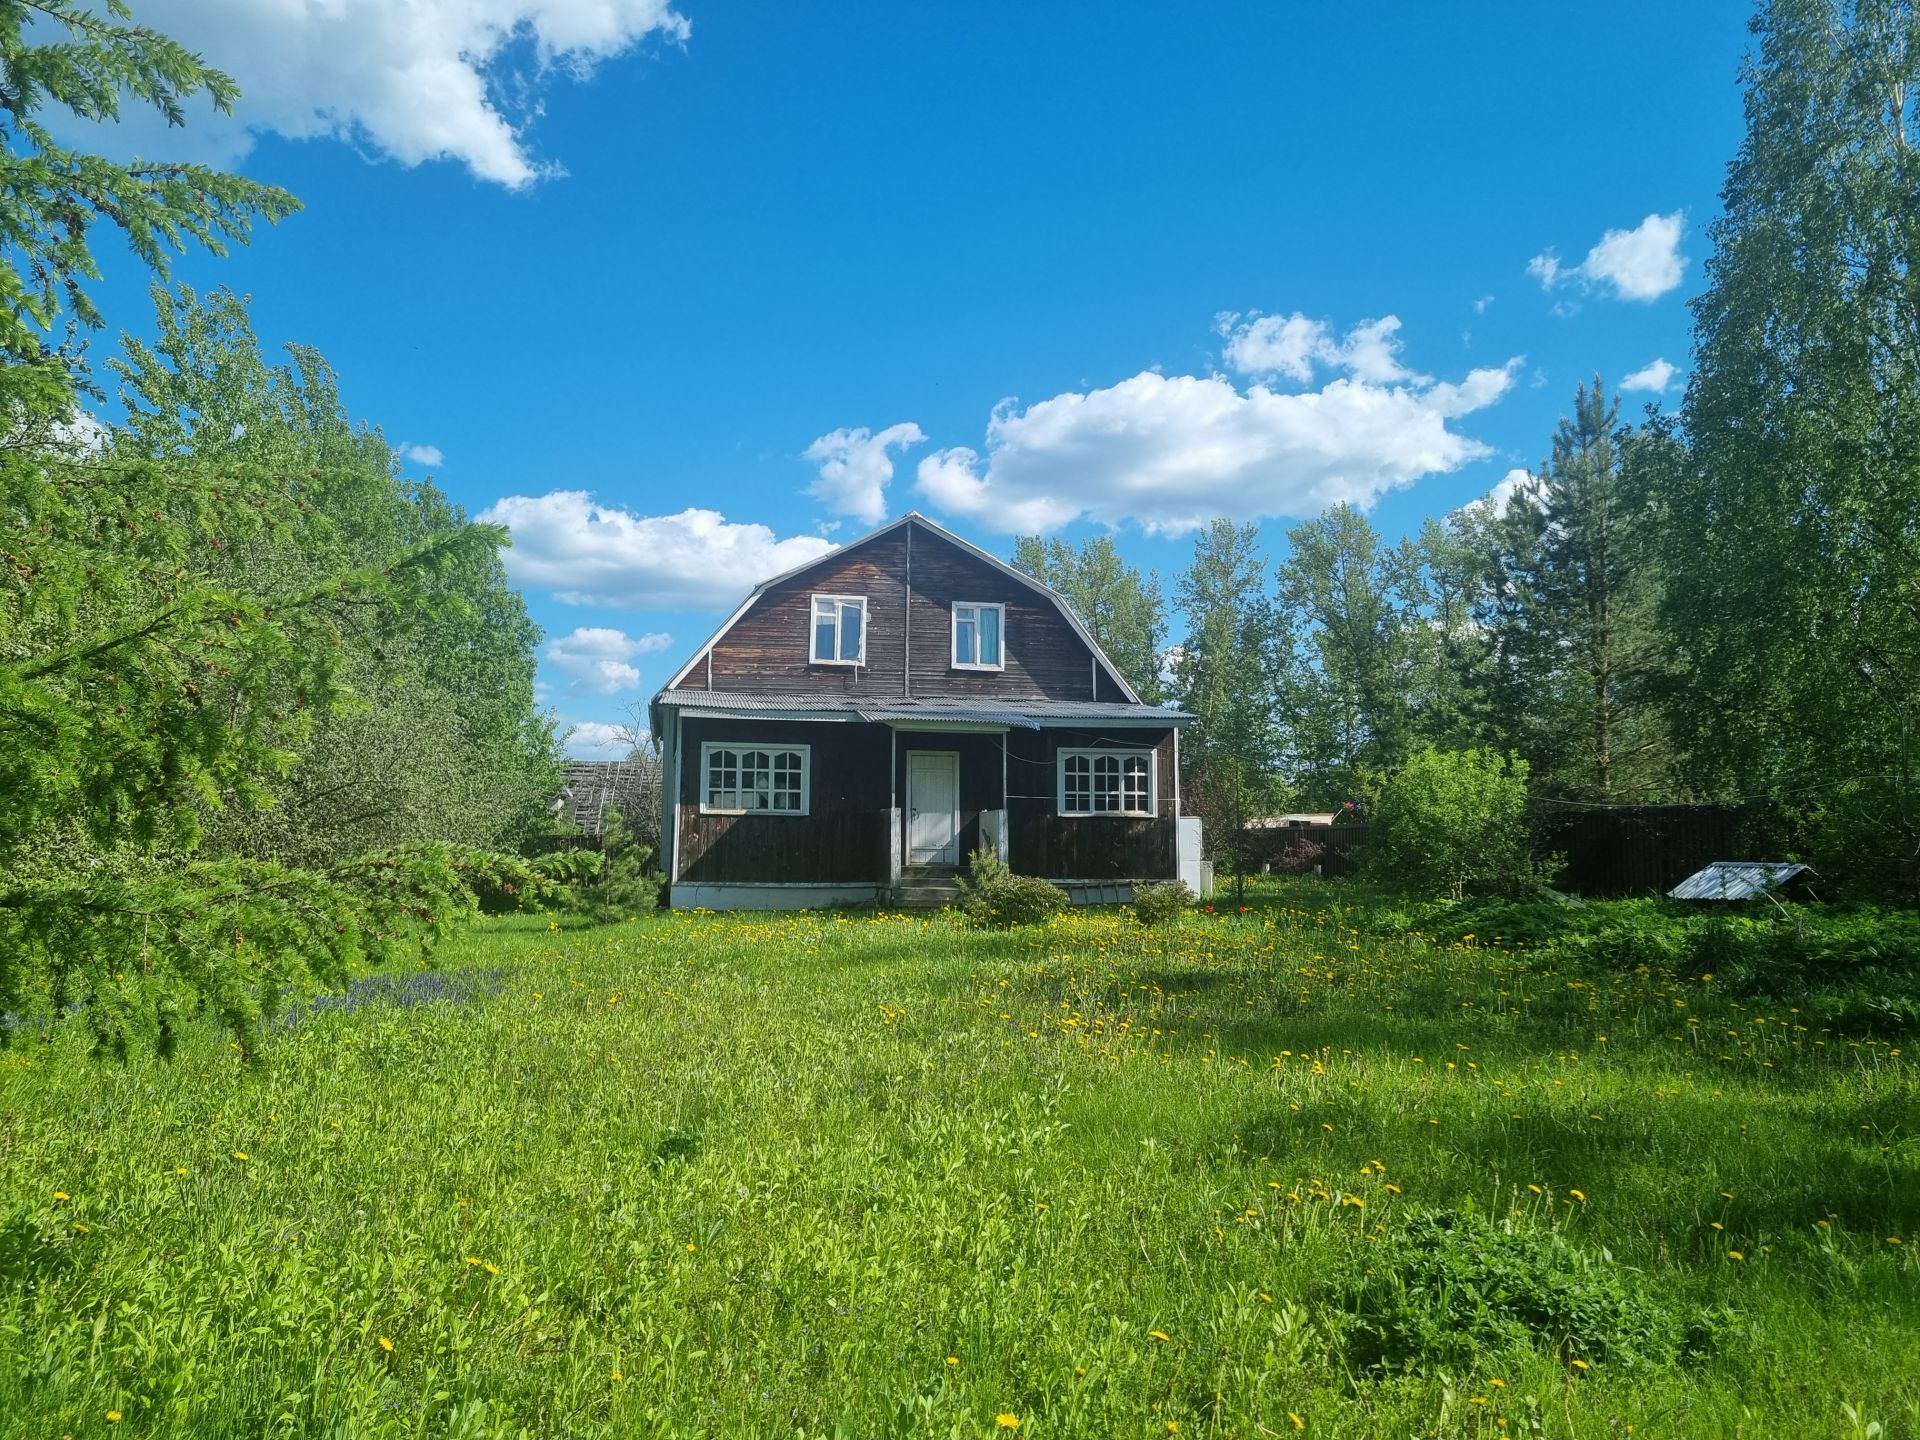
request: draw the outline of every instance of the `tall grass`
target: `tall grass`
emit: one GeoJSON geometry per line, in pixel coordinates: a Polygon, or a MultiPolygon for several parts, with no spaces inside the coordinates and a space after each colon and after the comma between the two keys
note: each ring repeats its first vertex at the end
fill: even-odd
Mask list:
{"type": "Polygon", "coordinates": [[[1025,933],[972,932],[948,917],[671,915],[576,931],[518,918],[478,924],[442,955],[445,976],[387,978],[290,1018],[251,1065],[208,1030],[172,1061],[103,1068],[62,1028],[0,1059],[0,1435],[980,1436],[1541,1435],[1571,1436],[1920,1434],[1920,1083],[1901,1038],[1851,1037],[1665,973],[1583,973],[1489,935],[1443,944],[1412,933],[1375,935],[1333,887],[1299,886],[1248,915],[1205,914],[1149,931],[1122,914],[1078,913],[1025,933]],[[1721,1319],[1702,1353],[1649,1367],[1568,1332],[1447,1344],[1382,1369],[1356,1341],[1355,1294],[1409,1295],[1395,1236],[1431,1211],[1470,1212],[1578,1261],[1572,1283],[1721,1319]]]}

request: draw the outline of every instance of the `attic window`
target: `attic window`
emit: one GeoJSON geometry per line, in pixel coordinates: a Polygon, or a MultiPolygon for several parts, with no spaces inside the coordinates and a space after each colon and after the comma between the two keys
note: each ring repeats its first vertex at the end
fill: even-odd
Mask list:
{"type": "Polygon", "coordinates": [[[811,656],[812,663],[855,665],[864,664],[866,597],[855,596],[814,595],[812,599],[811,656]]]}
{"type": "Polygon", "coordinates": [[[1003,645],[1004,605],[996,603],[956,603],[953,607],[953,646],[952,663],[955,668],[1000,670],[1004,668],[1003,645]]]}

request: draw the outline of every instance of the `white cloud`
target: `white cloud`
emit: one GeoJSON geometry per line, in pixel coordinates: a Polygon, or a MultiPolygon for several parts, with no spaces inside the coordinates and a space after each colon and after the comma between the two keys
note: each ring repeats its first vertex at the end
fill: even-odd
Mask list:
{"type": "Polygon", "coordinates": [[[1498,516],[1504,516],[1519,493],[1525,491],[1536,496],[1540,493],[1540,477],[1525,468],[1516,467],[1509,470],[1487,495],[1461,509],[1485,507],[1498,516]]]}
{"type": "Polygon", "coordinates": [[[609,723],[590,721],[572,722],[564,743],[566,752],[570,758],[588,760],[621,760],[627,757],[631,748],[629,733],[626,727],[609,723]]]}
{"type": "Polygon", "coordinates": [[[1621,390],[1626,391],[1641,391],[1662,392],[1666,390],[1679,368],[1662,358],[1657,358],[1643,368],[1625,376],[1621,382],[1621,390]]]}
{"type": "Polygon", "coordinates": [[[444,454],[438,446],[403,441],[398,447],[400,457],[428,467],[438,467],[444,465],[444,454]]]}
{"type": "MultiPolygon", "coordinates": [[[[1280,393],[1256,382],[1242,390],[1224,376],[1170,376],[1147,371],[1107,388],[1062,394],[1021,410],[1010,400],[996,408],[989,422],[985,457],[964,446],[935,453],[918,466],[917,487],[938,508],[1001,532],[1050,531],[1083,516],[1115,527],[1130,519],[1151,533],[1176,534],[1197,528],[1216,516],[1242,518],[1313,515],[1340,501],[1366,506],[1384,492],[1485,456],[1487,447],[1449,428],[1448,422],[1495,403],[1509,390],[1518,361],[1472,372],[1460,383],[1434,383],[1399,366],[1392,317],[1360,327],[1334,347],[1351,373],[1305,393],[1280,393]],[[1376,377],[1391,373],[1403,382],[1388,385],[1376,377]]],[[[1262,350],[1256,363],[1278,365],[1296,352],[1262,350]]],[[[1230,341],[1259,324],[1222,321],[1230,341]]],[[[1252,344],[1283,344],[1284,324],[1252,344]]]]}
{"type": "Polygon", "coordinates": [[[111,150],[229,165],[247,155],[256,134],[271,131],[295,139],[330,137],[368,148],[407,166],[444,158],[465,163],[477,178],[520,189],[558,168],[531,155],[525,126],[540,113],[540,92],[558,75],[584,80],[598,63],[623,55],[649,37],[682,44],[691,27],[665,0],[143,0],[139,22],[169,35],[233,77],[244,94],[230,117],[194,105],[186,128],[169,130],[155,113],[130,105],[104,145],[111,150]]]}
{"type": "Polygon", "coordinates": [[[1399,362],[1401,321],[1392,315],[1360,323],[1337,341],[1328,325],[1298,312],[1288,316],[1226,313],[1216,316],[1216,330],[1227,339],[1225,357],[1229,366],[1239,374],[1267,379],[1282,377],[1301,383],[1310,382],[1318,365],[1345,370],[1359,380],[1375,384],[1420,383],[1426,379],[1407,370],[1399,362]]]}
{"type": "Polygon", "coordinates": [[[731,522],[714,510],[691,508],[673,515],[643,516],[597,504],[586,491],[554,491],[537,497],[509,496],[488,507],[477,519],[509,528],[514,544],[503,556],[509,575],[516,583],[547,590],[563,603],[642,608],[705,610],[726,608],[740,601],[754,583],[816,558],[836,547],[816,535],[778,539],[767,525],[731,522]]]}
{"type": "Polygon", "coordinates": [[[1586,287],[1605,286],[1620,299],[1652,301],[1680,286],[1687,258],[1678,251],[1686,226],[1683,210],[1669,214],[1651,214],[1631,230],[1609,229],[1577,267],[1565,267],[1552,250],[1536,255],[1527,265],[1527,273],[1540,281],[1544,290],[1573,279],[1586,287]]]}
{"type": "Polygon", "coordinates": [[[824,502],[833,513],[850,515],[866,524],[879,525],[887,516],[885,492],[894,475],[894,462],[889,450],[909,448],[924,443],[927,438],[916,423],[902,422],[875,433],[864,427],[839,429],[815,439],[804,454],[819,465],[819,475],[806,492],[824,502]]]}
{"type": "Polygon", "coordinates": [[[672,642],[669,634],[654,632],[634,637],[619,629],[607,627],[579,627],[569,634],[549,641],[545,653],[549,664],[573,681],[569,693],[610,695],[638,687],[641,672],[629,662],[634,658],[668,648],[672,642]]]}

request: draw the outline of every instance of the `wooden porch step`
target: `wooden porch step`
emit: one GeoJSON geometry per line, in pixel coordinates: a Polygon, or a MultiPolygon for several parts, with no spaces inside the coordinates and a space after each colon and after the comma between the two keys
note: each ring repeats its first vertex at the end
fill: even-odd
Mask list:
{"type": "Polygon", "coordinates": [[[917,877],[903,874],[895,892],[897,905],[903,909],[938,909],[948,906],[957,906],[961,899],[961,892],[950,876],[936,877],[917,877]]]}

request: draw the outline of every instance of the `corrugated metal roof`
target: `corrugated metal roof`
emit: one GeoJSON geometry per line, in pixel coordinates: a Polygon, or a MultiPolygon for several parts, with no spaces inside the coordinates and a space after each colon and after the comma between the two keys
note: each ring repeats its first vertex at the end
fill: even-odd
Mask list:
{"type": "Polygon", "coordinates": [[[720,713],[841,714],[853,719],[889,723],[923,720],[1010,725],[1029,728],[1079,721],[1104,721],[1143,724],[1183,725],[1193,718],[1177,709],[1124,702],[1033,700],[1010,701],[894,698],[818,693],[768,694],[670,689],[658,695],[655,702],[684,710],[720,713]]]}
{"type": "Polygon", "coordinates": [[[1725,861],[1711,863],[1685,880],[1668,892],[1669,898],[1696,900],[1744,900],[1756,897],[1780,886],[1810,868],[1802,864],[1787,862],[1746,862],[1725,861]]]}

